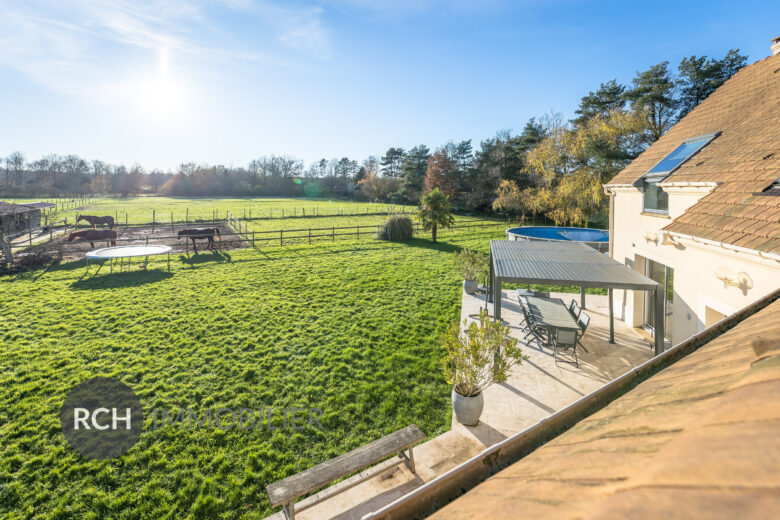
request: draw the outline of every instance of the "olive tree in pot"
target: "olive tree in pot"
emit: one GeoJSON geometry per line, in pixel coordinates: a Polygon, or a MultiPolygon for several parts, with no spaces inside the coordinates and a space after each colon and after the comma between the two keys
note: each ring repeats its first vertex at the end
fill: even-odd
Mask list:
{"type": "Polygon", "coordinates": [[[465,249],[455,254],[454,261],[459,268],[464,279],[464,291],[471,296],[477,292],[479,280],[485,280],[488,276],[488,268],[489,270],[488,258],[484,254],[471,250],[465,249]]]}
{"type": "Polygon", "coordinates": [[[518,345],[518,339],[510,336],[510,328],[500,321],[494,320],[484,309],[480,312],[478,321],[464,320],[462,333],[457,322],[442,339],[445,355],[443,366],[446,381],[453,387],[451,395],[455,417],[462,424],[472,426],[478,424],[484,404],[482,391],[493,383],[505,382],[510,369],[521,363],[524,358],[518,345]]]}

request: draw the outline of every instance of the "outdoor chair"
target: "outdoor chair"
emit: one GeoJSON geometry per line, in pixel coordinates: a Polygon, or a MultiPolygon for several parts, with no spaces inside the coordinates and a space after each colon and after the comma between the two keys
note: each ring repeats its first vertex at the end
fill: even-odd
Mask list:
{"type": "Polygon", "coordinates": [[[530,336],[541,344],[543,344],[543,339],[541,335],[543,331],[537,327],[531,314],[528,310],[525,304],[521,301],[521,306],[524,319],[526,326],[523,330],[526,333],[523,339],[525,341],[530,336]]]}
{"type": "Polygon", "coordinates": [[[575,320],[578,320],[582,311],[582,310],[576,300],[572,299],[568,310],[572,316],[575,320]]]}
{"type": "Polygon", "coordinates": [[[573,330],[566,330],[556,329],[554,334],[552,335],[553,351],[553,355],[556,365],[558,361],[557,354],[557,350],[566,350],[570,349],[573,350],[574,356],[574,364],[578,367],[578,361],[576,349],[578,341],[577,332],[573,330]]]}
{"type": "Polygon", "coordinates": [[[580,316],[578,320],[578,325],[580,329],[580,333],[577,336],[577,342],[587,353],[587,350],[582,344],[580,340],[585,334],[589,324],[590,320],[589,315],[583,312],[580,316]]]}
{"type": "Polygon", "coordinates": [[[522,305],[522,301],[523,297],[528,296],[534,296],[536,295],[536,291],[529,289],[525,289],[521,288],[516,290],[518,299],[522,305]]]}

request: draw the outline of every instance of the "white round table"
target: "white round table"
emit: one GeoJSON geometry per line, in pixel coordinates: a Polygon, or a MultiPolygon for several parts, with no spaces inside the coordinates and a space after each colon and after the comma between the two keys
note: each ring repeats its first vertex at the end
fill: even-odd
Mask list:
{"type": "Polygon", "coordinates": [[[119,260],[120,264],[120,273],[124,264],[124,260],[126,257],[128,268],[132,257],[144,257],[144,268],[146,268],[149,256],[168,254],[168,269],[170,272],[170,254],[172,250],[171,246],[159,245],[139,245],[137,246],[118,246],[98,249],[94,251],[89,252],[84,256],[87,260],[87,271],[92,261],[101,262],[101,266],[107,259],[110,263],[110,272],[113,272],[114,260],[119,260]]]}

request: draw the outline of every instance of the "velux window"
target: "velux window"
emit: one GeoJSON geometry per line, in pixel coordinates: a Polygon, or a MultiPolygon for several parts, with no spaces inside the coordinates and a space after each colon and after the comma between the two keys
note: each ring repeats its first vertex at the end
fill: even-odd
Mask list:
{"type": "Polygon", "coordinates": [[[658,184],[720,134],[719,132],[685,140],[676,148],[648,171],[642,178],[642,185],[644,192],[643,198],[644,202],[643,207],[644,211],[663,213],[668,213],[668,195],[658,184]]]}

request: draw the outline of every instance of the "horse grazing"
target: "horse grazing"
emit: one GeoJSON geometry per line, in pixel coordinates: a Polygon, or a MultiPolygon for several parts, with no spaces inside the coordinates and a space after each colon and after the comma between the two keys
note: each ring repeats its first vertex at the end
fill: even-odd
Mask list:
{"type": "Polygon", "coordinates": [[[83,215],[79,215],[76,221],[77,225],[81,220],[85,220],[94,227],[92,228],[96,230],[96,226],[105,224],[109,226],[109,229],[113,229],[114,225],[114,217],[110,216],[103,216],[103,217],[83,215]]]}
{"type": "Polygon", "coordinates": [[[111,246],[116,246],[117,233],[115,230],[107,229],[95,230],[97,229],[88,229],[81,231],[73,232],[68,235],[67,240],[69,242],[81,239],[89,242],[93,250],[95,249],[94,243],[95,241],[110,240],[111,246]]]}
{"type": "Polygon", "coordinates": [[[213,250],[217,247],[214,241],[214,237],[216,234],[217,240],[221,242],[220,232],[219,228],[192,228],[188,229],[184,229],[178,232],[178,238],[186,237],[192,240],[195,253],[197,253],[196,240],[199,239],[205,239],[209,241],[206,247],[207,250],[213,250]]]}

